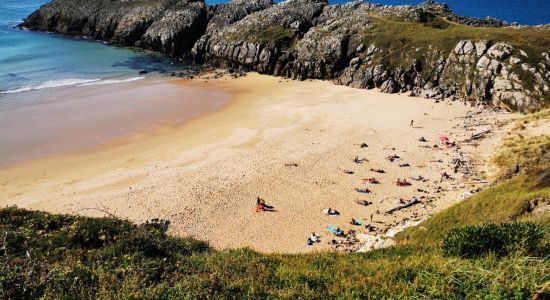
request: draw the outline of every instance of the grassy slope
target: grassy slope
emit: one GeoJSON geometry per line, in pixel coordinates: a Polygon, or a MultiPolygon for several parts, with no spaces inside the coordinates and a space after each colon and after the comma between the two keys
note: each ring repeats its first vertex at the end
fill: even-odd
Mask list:
{"type": "Polygon", "coordinates": [[[525,51],[529,56],[524,61],[536,63],[542,59],[541,54],[550,48],[550,28],[536,28],[530,27],[518,29],[508,27],[498,28],[484,28],[468,26],[449,22],[438,17],[430,22],[424,23],[398,21],[372,16],[373,27],[362,31],[368,41],[391,51],[389,54],[397,59],[404,50],[413,53],[419,48],[421,52],[429,45],[447,53],[454,49],[459,40],[489,40],[494,42],[501,41],[508,43],[517,48],[525,51]]]}
{"type": "Polygon", "coordinates": [[[530,206],[529,202],[535,198],[550,198],[550,159],[548,155],[550,148],[550,140],[548,136],[542,135],[526,135],[528,131],[527,126],[532,129],[541,126],[547,126],[550,116],[550,110],[544,110],[528,115],[516,121],[510,136],[503,141],[491,159],[491,163],[497,167],[497,179],[505,179],[518,164],[522,172],[518,175],[497,185],[479,193],[433,216],[418,226],[406,230],[398,235],[398,239],[413,244],[438,244],[450,229],[456,227],[468,225],[530,220],[541,224],[550,225],[550,212],[539,214],[529,214],[530,206]]]}
{"type": "Polygon", "coordinates": [[[195,240],[169,237],[164,234],[165,224],[159,223],[137,226],[125,221],[109,219],[95,219],[30,212],[12,208],[0,209],[0,237],[7,237],[0,244],[0,299],[46,298],[141,298],[216,299],[220,298],[341,299],[377,299],[430,298],[453,299],[483,297],[495,299],[524,299],[544,291],[544,283],[550,279],[547,260],[512,257],[498,259],[492,256],[471,260],[441,257],[438,248],[421,248],[405,246],[363,254],[340,255],[332,253],[305,255],[263,255],[250,250],[216,251],[195,240]]]}
{"type": "MultiPolygon", "coordinates": [[[[480,224],[506,222],[528,218],[529,201],[537,197],[543,197],[550,198],[550,186],[542,187],[536,186],[536,181],[535,176],[521,175],[475,195],[433,216],[418,226],[406,230],[398,235],[399,240],[405,240],[413,244],[432,244],[440,242],[449,230],[455,227],[474,224],[480,224]]],[[[548,223],[544,220],[550,219],[550,214],[542,216],[533,216],[534,220],[543,223],[548,223]]]]}

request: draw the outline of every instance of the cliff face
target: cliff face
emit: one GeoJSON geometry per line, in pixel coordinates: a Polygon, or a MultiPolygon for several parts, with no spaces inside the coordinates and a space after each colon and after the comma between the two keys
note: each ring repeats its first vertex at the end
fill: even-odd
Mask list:
{"type": "Polygon", "coordinates": [[[358,88],[379,88],[385,92],[405,92],[418,96],[439,99],[461,100],[525,111],[539,108],[548,104],[550,99],[550,27],[513,28],[498,20],[467,18],[455,15],[446,5],[429,2],[416,6],[381,6],[358,1],[341,5],[328,5],[325,0],[289,0],[276,5],[270,0],[235,0],[227,4],[208,7],[202,1],[180,0],[147,1],[143,0],[56,0],[31,15],[22,25],[28,29],[83,35],[123,45],[147,48],[180,57],[190,55],[199,63],[250,70],[298,79],[325,79],[358,88]]]}
{"type": "Polygon", "coordinates": [[[32,30],[56,32],[67,35],[82,35],[126,46],[134,46],[161,52],[176,56],[184,54],[189,51],[195,42],[204,32],[207,21],[207,8],[203,1],[189,0],[162,0],[158,1],[138,0],[56,0],[42,7],[27,18],[22,26],[32,30]]]}

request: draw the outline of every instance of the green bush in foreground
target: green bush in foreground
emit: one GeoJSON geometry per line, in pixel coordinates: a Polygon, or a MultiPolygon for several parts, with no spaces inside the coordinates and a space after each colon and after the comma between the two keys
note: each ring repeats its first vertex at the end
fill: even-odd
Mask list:
{"type": "Polygon", "coordinates": [[[261,254],[248,249],[218,251],[209,248],[207,244],[193,239],[172,237],[165,234],[169,223],[158,220],[140,225],[110,218],[89,218],[48,214],[11,208],[0,209],[0,299],[286,299],[543,299],[550,296],[547,283],[550,279],[549,261],[545,258],[526,258],[518,254],[502,257],[491,254],[470,259],[443,256],[437,247],[402,246],[365,253],[342,255],[331,253],[298,255],[261,254]]]}
{"type": "Polygon", "coordinates": [[[538,250],[545,235],[545,228],[541,225],[529,222],[523,223],[514,222],[512,223],[473,225],[453,229],[447,235],[443,242],[442,250],[444,255],[449,256],[457,256],[469,258],[475,257],[489,253],[493,253],[497,256],[506,256],[517,252],[525,255],[534,254],[534,250],[538,250]]]}

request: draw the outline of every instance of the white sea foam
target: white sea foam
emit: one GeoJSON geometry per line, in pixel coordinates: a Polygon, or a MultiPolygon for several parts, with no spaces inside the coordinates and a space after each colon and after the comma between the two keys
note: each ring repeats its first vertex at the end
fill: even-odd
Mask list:
{"type": "Polygon", "coordinates": [[[12,94],[30,91],[43,89],[60,87],[77,86],[88,86],[95,85],[112,84],[130,82],[140,80],[146,78],[143,76],[135,77],[117,80],[113,79],[69,79],[48,81],[41,84],[24,86],[19,88],[5,91],[0,91],[0,94],[12,94]]]}
{"type": "Polygon", "coordinates": [[[135,77],[124,79],[116,80],[112,79],[108,79],[102,80],[95,82],[82,84],[81,86],[97,85],[112,84],[130,82],[140,80],[145,78],[145,76],[141,76],[139,77],[135,77]]]}

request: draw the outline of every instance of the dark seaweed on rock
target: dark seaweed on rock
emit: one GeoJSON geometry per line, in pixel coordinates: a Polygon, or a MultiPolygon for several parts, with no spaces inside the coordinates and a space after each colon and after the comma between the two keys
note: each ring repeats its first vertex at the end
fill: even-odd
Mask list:
{"type": "Polygon", "coordinates": [[[157,1],[135,0],[55,0],[29,16],[21,26],[32,30],[56,32],[69,35],[83,35],[121,45],[154,50],[177,57],[191,57],[197,63],[263,73],[297,79],[323,79],[358,88],[378,88],[387,93],[405,92],[411,95],[441,100],[445,99],[466,101],[475,105],[488,105],[522,111],[540,109],[550,103],[550,30],[549,26],[527,27],[514,27],[493,18],[480,19],[457,16],[447,5],[429,1],[415,6],[383,6],[360,1],[331,6],[324,0],[290,0],[277,4],[269,0],[234,0],[227,4],[209,6],[198,0],[167,0],[157,1]]]}

